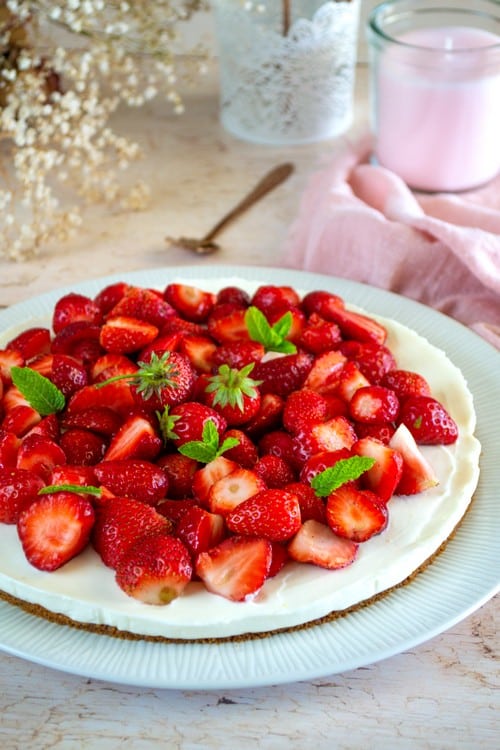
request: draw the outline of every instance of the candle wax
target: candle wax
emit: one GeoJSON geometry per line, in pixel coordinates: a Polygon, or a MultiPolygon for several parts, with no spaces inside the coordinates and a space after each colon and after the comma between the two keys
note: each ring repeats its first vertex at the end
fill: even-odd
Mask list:
{"type": "Polygon", "coordinates": [[[376,156],[379,163],[395,172],[414,188],[430,191],[456,191],[476,187],[492,179],[500,170],[500,66],[484,65],[487,46],[500,43],[500,37],[479,29],[451,26],[431,29],[418,29],[401,35],[398,40],[413,47],[394,44],[381,53],[377,72],[376,128],[377,132],[376,156]]]}

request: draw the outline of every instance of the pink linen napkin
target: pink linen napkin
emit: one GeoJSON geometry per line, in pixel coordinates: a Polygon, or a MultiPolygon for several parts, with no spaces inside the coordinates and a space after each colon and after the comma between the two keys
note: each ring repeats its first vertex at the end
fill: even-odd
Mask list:
{"type": "Polygon", "coordinates": [[[330,274],[359,281],[390,290],[429,305],[469,326],[500,349],[500,175],[485,188],[459,194],[414,194],[401,179],[387,169],[370,164],[371,138],[364,137],[353,143],[345,138],[330,164],[313,175],[302,197],[297,218],[291,228],[285,247],[285,263],[292,267],[330,274]]]}

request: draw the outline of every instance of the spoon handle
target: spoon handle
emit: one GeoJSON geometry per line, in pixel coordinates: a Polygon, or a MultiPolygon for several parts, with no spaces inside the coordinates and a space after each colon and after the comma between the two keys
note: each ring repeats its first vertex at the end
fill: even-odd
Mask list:
{"type": "Polygon", "coordinates": [[[203,238],[202,242],[207,242],[212,240],[228,225],[276,187],[285,181],[295,169],[292,163],[283,163],[269,171],[239,203],[223,217],[216,224],[203,238]]]}

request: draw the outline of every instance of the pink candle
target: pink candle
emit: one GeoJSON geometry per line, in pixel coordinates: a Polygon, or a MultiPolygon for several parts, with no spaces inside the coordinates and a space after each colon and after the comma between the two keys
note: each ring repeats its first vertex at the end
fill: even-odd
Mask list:
{"type": "Polygon", "coordinates": [[[430,28],[417,28],[400,33],[378,48],[374,63],[374,85],[375,89],[374,114],[376,138],[375,156],[379,164],[395,172],[413,188],[430,191],[457,191],[473,188],[487,182],[500,172],[500,37],[484,29],[460,26],[441,26],[430,28]]]}

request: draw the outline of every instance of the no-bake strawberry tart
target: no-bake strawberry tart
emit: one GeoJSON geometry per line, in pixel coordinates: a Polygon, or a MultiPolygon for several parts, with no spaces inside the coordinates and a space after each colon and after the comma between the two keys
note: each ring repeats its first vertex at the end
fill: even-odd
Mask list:
{"type": "Polygon", "coordinates": [[[160,289],[144,288],[125,281],[111,283],[92,297],[74,291],[60,296],[49,319],[4,332],[0,341],[0,587],[3,597],[49,619],[119,636],[190,640],[249,637],[307,625],[348,612],[406,581],[434,558],[466,513],[478,480],[479,453],[472,396],[458,367],[424,338],[396,321],[373,317],[330,291],[301,291],[276,284],[250,284],[236,278],[222,288],[213,282],[166,281],[160,289]]]}

